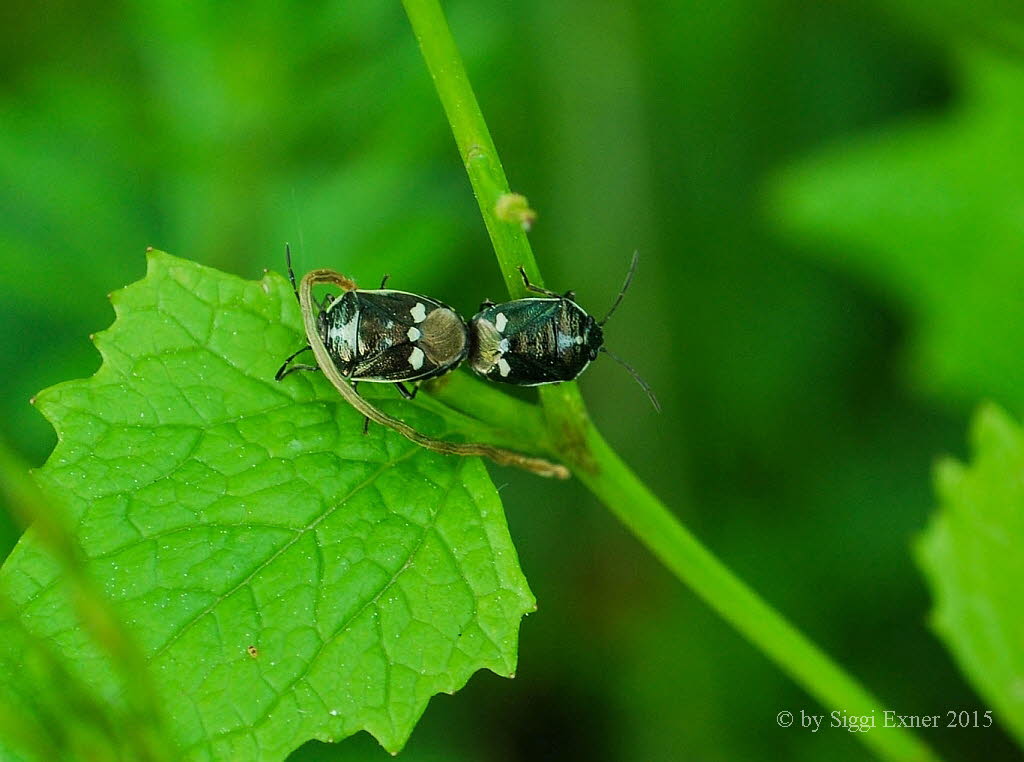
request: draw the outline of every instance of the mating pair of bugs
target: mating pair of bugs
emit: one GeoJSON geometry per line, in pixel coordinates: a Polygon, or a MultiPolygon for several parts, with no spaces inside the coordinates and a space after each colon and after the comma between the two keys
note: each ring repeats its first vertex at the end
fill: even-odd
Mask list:
{"type": "MultiPolygon", "coordinates": [[[[661,408],[646,382],[627,364],[604,348],[602,327],[618,307],[636,269],[637,257],[635,253],[626,280],[608,314],[598,322],[577,304],[572,290],[561,295],[532,284],[521,266],[519,270],[527,290],[542,295],[495,304],[486,300],[468,324],[450,306],[429,297],[386,288],[387,275],[378,290],[347,289],[338,297],[328,293],[318,305],[316,330],[338,372],[356,387],[359,382],[393,383],[405,399],[413,399],[419,387],[414,384],[411,392],[405,384],[428,380],[452,370],[468,358],[471,369],[489,380],[523,386],[533,386],[574,380],[603,350],[626,368],[648,395],[656,409],[661,408]]],[[[312,347],[307,344],[286,359],[274,378],[279,381],[293,371],[320,369],[314,365],[292,364],[294,359],[312,347]]],[[[298,299],[299,295],[291,261],[290,248],[286,248],[288,274],[298,299]]]]}

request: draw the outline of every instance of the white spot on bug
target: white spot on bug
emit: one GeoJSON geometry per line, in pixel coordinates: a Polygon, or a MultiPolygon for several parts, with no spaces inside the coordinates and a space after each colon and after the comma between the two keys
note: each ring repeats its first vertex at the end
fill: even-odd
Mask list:
{"type": "Polygon", "coordinates": [[[418,323],[423,321],[426,316],[426,310],[424,304],[418,302],[414,307],[410,309],[410,313],[414,321],[418,323]]]}
{"type": "Polygon", "coordinates": [[[499,343],[498,348],[499,352],[503,354],[509,351],[509,344],[508,339],[502,339],[499,343]]]}
{"type": "Polygon", "coordinates": [[[498,366],[501,377],[507,377],[511,371],[509,363],[503,358],[498,361],[498,366]]]}
{"type": "Polygon", "coordinates": [[[557,348],[560,351],[564,351],[570,349],[575,344],[582,343],[581,337],[577,336],[575,337],[571,335],[559,332],[556,336],[557,348]]]}
{"type": "Polygon", "coordinates": [[[407,334],[409,341],[414,342],[420,339],[422,335],[421,331],[415,327],[409,327],[407,334]]]}
{"type": "Polygon", "coordinates": [[[508,322],[506,317],[504,313],[498,313],[495,322],[495,326],[498,332],[503,332],[508,322]]]}
{"type": "Polygon", "coordinates": [[[421,369],[423,365],[425,357],[424,352],[418,347],[414,347],[410,353],[408,361],[411,367],[415,370],[421,369]]]}
{"type": "Polygon", "coordinates": [[[349,321],[340,325],[336,323],[332,324],[328,332],[328,337],[339,351],[343,358],[348,359],[353,351],[357,351],[358,333],[358,315],[353,315],[349,321]]]}

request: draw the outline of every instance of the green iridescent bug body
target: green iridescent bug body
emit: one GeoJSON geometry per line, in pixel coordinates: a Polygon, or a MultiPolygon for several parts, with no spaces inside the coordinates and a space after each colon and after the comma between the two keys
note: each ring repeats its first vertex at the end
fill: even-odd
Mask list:
{"type": "Polygon", "coordinates": [[[595,358],[603,345],[603,334],[599,324],[570,298],[566,297],[526,298],[498,304],[486,304],[470,321],[473,338],[470,364],[474,371],[490,380],[522,386],[533,386],[576,379],[595,358]]]}
{"type": "Polygon", "coordinates": [[[536,286],[530,282],[523,268],[519,268],[527,289],[542,296],[524,298],[496,304],[486,300],[469,323],[469,364],[474,371],[488,380],[522,386],[534,386],[575,380],[601,352],[605,352],[626,368],[648,395],[656,409],[661,410],[656,398],[645,381],[627,364],[604,347],[603,326],[618,307],[636,269],[637,259],[634,255],[626,280],[609,312],[602,321],[597,321],[576,303],[574,291],[559,294],[536,286]]]}

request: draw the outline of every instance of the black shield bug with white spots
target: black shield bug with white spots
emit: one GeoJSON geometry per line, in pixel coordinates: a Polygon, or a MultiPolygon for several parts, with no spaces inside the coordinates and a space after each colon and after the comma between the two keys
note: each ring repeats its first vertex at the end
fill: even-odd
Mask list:
{"type": "Polygon", "coordinates": [[[480,310],[470,321],[470,340],[469,363],[475,372],[492,381],[523,386],[533,386],[575,380],[597,356],[599,352],[607,353],[627,370],[646,392],[655,408],[660,411],[660,405],[647,383],[627,364],[604,347],[603,326],[616,310],[629,286],[636,268],[638,257],[635,253],[625,282],[609,312],[598,322],[575,302],[575,294],[571,291],[561,294],[538,287],[530,282],[523,268],[519,267],[526,289],[544,296],[523,298],[498,304],[483,302],[480,310]]]}
{"type": "MultiPolygon", "coordinates": [[[[461,316],[444,303],[422,295],[384,288],[389,276],[385,276],[378,290],[345,290],[340,296],[326,295],[320,304],[316,321],[317,331],[338,371],[355,386],[360,382],[393,383],[405,399],[412,399],[419,387],[408,390],[403,382],[417,382],[439,376],[457,367],[467,357],[469,346],[467,326],[461,316]]],[[[290,373],[301,370],[320,370],[315,366],[290,364],[298,355],[311,349],[308,344],[287,358],[274,377],[279,381],[290,373]]],[[[289,248],[285,248],[289,277],[298,297],[289,248]]]]}

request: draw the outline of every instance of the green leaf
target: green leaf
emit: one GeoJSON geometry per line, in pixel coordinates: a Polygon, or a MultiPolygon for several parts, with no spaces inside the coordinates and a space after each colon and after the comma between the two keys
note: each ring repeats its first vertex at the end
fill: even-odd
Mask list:
{"type": "MultiPolygon", "coordinates": [[[[104,362],[92,379],[63,383],[40,393],[36,404],[57,430],[60,442],[37,478],[46,491],[68,502],[88,572],[114,602],[149,662],[169,730],[189,759],[281,759],[307,739],[338,740],[366,728],[391,752],[402,748],[432,694],[456,691],[480,667],[511,676],[515,668],[519,621],[535,604],[520,570],[496,491],[479,459],[438,456],[376,426],[364,437],[361,419],[317,373],[294,374],[277,384],[272,376],[284,357],[304,342],[298,306],[287,282],[276,273],[252,283],[154,251],[146,278],[113,295],[117,320],[94,339],[104,362]]],[[[23,625],[58,645],[72,670],[116,699],[117,682],[76,626],[56,567],[41,555],[29,534],[0,570],[0,582],[20,610],[23,625]]],[[[379,403],[433,436],[446,433],[444,419],[386,395],[379,403]]],[[[0,677],[16,680],[21,657],[0,632],[0,677]]]]}
{"type": "Polygon", "coordinates": [[[963,404],[986,397],[1024,408],[1024,386],[1019,382],[1024,365],[1024,299],[1020,299],[1020,283],[1024,282],[1024,155],[1019,149],[1024,136],[1024,68],[1021,61],[971,49],[957,59],[961,93],[954,107],[942,118],[918,118],[868,137],[842,143],[788,169],[774,189],[773,210],[781,225],[795,237],[810,240],[809,253],[830,258],[836,266],[858,274],[907,307],[913,322],[910,369],[915,382],[928,391],[963,404]]]}
{"type": "Polygon", "coordinates": [[[141,655],[112,610],[111,602],[99,591],[84,571],[76,544],[67,530],[69,523],[61,504],[45,498],[19,459],[0,438],[0,490],[22,523],[31,526],[32,545],[38,554],[37,568],[44,564],[58,567],[62,589],[75,616],[80,635],[95,645],[94,651],[108,659],[110,671],[121,680],[118,701],[107,700],[94,682],[68,668],[67,661],[49,639],[31,632],[8,596],[6,586],[0,586],[0,626],[7,652],[19,654],[17,678],[0,681],[0,758],[74,761],[99,759],[165,762],[179,758],[174,743],[160,727],[153,686],[141,655]]]}
{"type": "Polygon", "coordinates": [[[68,598],[68,606],[77,609],[81,637],[90,638],[90,653],[103,657],[112,674],[117,673],[122,691],[114,701],[81,670],[77,670],[50,640],[27,628],[9,600],[0,595],[0,626],[7,654],[18,654],[17,673],[12,677],[7,669],[0,685],[0,758],[6,760],[59,760],[66,762],[85,760],[131,760],[135,762],[168,762],[178,759],[173,740],[163,733],[153,712],[134,701],[150,687],[139,673],[126,673],[124,653],[115,649],[110,641],[95,637],[102,629],[89,626],[102,621],[95,600],[86,599],[79,587],[68,598]]]}
{"type": "Polygon", "coordinates": [[[973,461],[968,465],[947,459],[936,467],[936,486],[941,506],[918,545],[918,558],[935,598],[934,627],[963,670],[994,711],[992,715],[1024,745],[1024,555],[1021,551],[1024,546],[1024,431],[996,406],[985,406],[977,413],[972,432],[973,461]]]}

